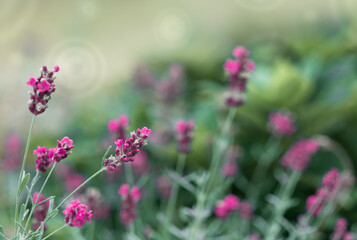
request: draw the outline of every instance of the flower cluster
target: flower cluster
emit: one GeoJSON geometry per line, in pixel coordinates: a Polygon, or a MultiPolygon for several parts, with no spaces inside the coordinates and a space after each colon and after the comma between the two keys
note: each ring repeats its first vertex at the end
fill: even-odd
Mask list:
{"type": "Polygon", "coordinates": [[[109,132],[113,135],[114,139],[124,139],[127,137],[126,130],[129,124],[129,118],[125,115],[121,115],[116,119],[109,120],[107,125],[108,127],[109,132]]]}
{"type": "Polygon", "coordinates": [[[311,159],[311,155],[316,152],[318,151],[319,147],[318,143],[315,140],[311,139],[301,139],[292,146],[289,149],[281,159],[281,164],[284,166],[289,168],[294,171],[301,171],[305,170],[308,166],[311,159]]]}
{"type": "Polygon", "coordinates": [[[88,207],[90,209],[91,209],[93,215],[93,219],[104,219],[108,217],[110,213],[110,207],[107,205],[103,203],[101,194],[99,190],[95,188],[88,188],[84,196],[84,201],[88,207]]]}
{"type": "Polygon", "coordinates": [[[123,162],[134,161],[134,156],[138,154],[143,146],[147,144],[147,138],[150,136],[151,130],[146,127],[145,127],[141,129],[137,129],[137,131],[131,133],[131,137],[125,140],[125,142],[123,139],[119,139],[114,143],[118,146],[117,147],[115,151],[115,156],[111,155],[109,158],[105,159],[103,166],[109,171],[113,171],[114,170],[123,162]]]}
{"type": "Polygon", "coordinates": [[[222,219],[224,219],[231,215],[234,211],[239,211],[240,217],[244,220],[250,220],[253,214],[253,210],[251,204],[246,201],[240,201],[240,199],[236,196],[232,194],[229,194],[222,200],[217,204],[213,212],[217,215],[216,216],[222,219]]]}
{"type": "Polygon", "coordinates": [[[129,185],[127,184],[123,184],[118,191],[118,193],[122,198],[121,206],[120,211],[120,216],[121,222],[124,226],[128,226],[129,225],[134,221],[136,217],[137,203],[140,200],[141,196],[139,188],[135,186],[130,189],[129,185]]]}
{"type": "Polygon", "coordinates": [[[227,59],[223,67],[229,74],[228,79],[229,83],[228,86],[228,90],[225,94],[225,103],[229,106],[239,106],[244,104],[245,100],[243,94],[245,92],[246,88],[247,81],[250,76],[250,74],[255,68],[254,62],[248,59],[250,52],[242,46],[238,46],[234,48],[232,53],[235,59],[227,59]]]}
{"type": "Polygon", "coordinates": [[[237,159],[241,157],[242,153],[242,151],[239,146],[235,146],[227,149],[226,156],[227,160],[224,164],[221,169],[221,172],[224,177],[231,177],[235,175],[237,173],[238,169],[237,159]]]}
{"type": "Polygon", "coordinates": [[[59,67],[55,66],[52,71],[48,71],[47,67],[43,66],[41,70],[41,74],[39,77],[35,78],[36,77],[31,77],[27,83],[27,85],[31,86],[33,89],[33,93],[30,93],[29,108],[30,112],[36,115],[40,114],[44,112],[48,106],[47,104],[48,102],[51,98],[51,94],[56,91],[55,90],[55,86],[54,81],[55,80],[54,73],[59,71],[59,67]]]}
{"type": "Polygon", "coordinates": [[[337,169],[333,168],[323,176],[321,187],[317,190],[315,194],[308,197],[306,203],[306,208],[308,212],[314,216],[319,215],[323,209],[323,208],[328,200],[335,200],[338,195],[344,191],[350,184],[348,181],[348,176],[340,173],[337,169]]]}
{"type": "Polygon", "coordinates": [[[63,139],[59,141],[58,139],[57,143],[57,147],[48,149],[45,147],[38,146],[36,150],[33,151],[33,154],[38,156],[37,157],[35,161],[36,162],[35,169],[41,172],[46,172],[47,170],[50,166],[52,162],[59,162],[64,159],[70,154],[71,154],[71,150],[74,146],[72,140],[67,137],[64,137],[63,139]]]}
{"type": "Polygon", "coordinates": [[[353,240],[354,238],[354,234],[351,232],[346,232],[348,224],[347,220],[344,218],[340,218],[338,219],[337,219],[333,233],[331,239],[334,240],[353,240]]]}
{"type": "Polygon", "coordinates": [[[271,131],[274,135],[279,136],[288,136],[294,134],[296,131],[296,127],[294,121],[290,112],[284,111],[280,111],[282,112],[273,112],[269,114],[269,123],[271,131]]]}
{"type": "MultiPolygon", "coordinates": [[[[33,216],[35,220],[33,227],[36,231],[40,226],[41,224],[45,219],[46,218],[49,207],[49,201],[42,203],[41,202],[47,199],[46,198],[44,195],[40,195],[37,191],[33,196],[33,204],[35,204],[41,203],[35,208],[34,211],[33,216]]],[[[46,224],[45,227],[46,229],[46,224]]]]}
{"type": "Polygon", "coordinates": [[[13,171],[19,169],[19,166],[21,166],[21,160],[20,151],[22,143],[22,141],[20,137],[15,134],[11,134],[5,141],[5,149],[4,147],[5,152],[1,166],[1,168],[5,170],[6,171],[13,171]]]}
{"type": "Polygon", "coordinates": [[[192,140],[193,130],[195,123],[193,120],[187,121],[181,120],[177,122],[175,126],[175,130],[177,134],[177,137],[176,137],[178,144],[178,151],[182,153],[189,153],[190,151],[190,144],[192,140]]]}
{"type": "Polygon", "coordinates": [[[87,207],[85,204],[81,204],[79,200],[73,200],[66,208],[62,213],[65,215],[65,223],[72,227],[75,226],[81,228],[85,222],[91,222],[92,212],[93,211],[87,211],[87,207]]]}

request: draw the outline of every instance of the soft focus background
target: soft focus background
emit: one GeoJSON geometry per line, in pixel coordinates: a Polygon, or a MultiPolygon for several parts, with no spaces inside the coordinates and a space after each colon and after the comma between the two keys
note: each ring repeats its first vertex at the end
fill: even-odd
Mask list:
{"type": "MultiPolygon", "coordinates": [[[[51,1],[40,1],[0,0],[0,156],[5,151],[4,140],[13,133],[25,138],[31,118],[27,105],[29,87],[25,84],[29,77],[38,75],[40,67],[45,64],[50,68],[58,64],[62,70],[57,74],[56,90],[46,112],[37,118],[31,148],[41,145],[53,146],[56,140],[66,136],[73,138],[76,146],[70,158],[65,161],[84,176],[88,176],[100,165],[100,158],[111,139],[107,129],[107,121],[121,114],[127,114],[131,121],[129,130],[146,125],[156,131],[172,128],[178,119],[195,119],[197,123],[193,150],[188,159],[188,171],[208,165],[210,139],[222,117],[217,112],[223,111],[222,94],[226,84],[222,66],[234,46],[243,45],[250,50],[257,67],[249,82],[247,104],[239,110],[236,125],[236,142],[245,148],[240,173],[249,176],[251,167],[249,159],[257,156],[269,135],[266,122],[268,113],[273,110],[284,109],[294,112],[299,130],[297,134],[281,143],[287,147],[299,137],[309,137],[321,134],[327,135],[343,147],[351,158],[354,167],[357,163],[357,0],[311,0],[307,1],[275,0],[182,0],[178,1],[150,0],[114,1],[105,0],[51,1]],[[165,107],[157,100],[157,96],[135,88],[133,75],[139,64],[149,67],[157,80],[164,79],[171,63],[180,63],[185,70],[184,92],[174,104],[165,107]],[[169,109],[168,119],[162,119],[162,112],[169,109]]],[[[320,152],[302,179],[300,196],[311,194],[318,185],[321,177],[332,165],[341,166],[334,155],[320,152]]],[[[175,147],[173,143],[163,149],[159,143],[149,150],[150,164],[173,166],[176,159],[175,147]]],[[[352,202],[342,213],[350,223],[357,222],[357,208],[352,202]]],[[[2,191],[11,195],[11,179],[1,179],[2,191]]],[[[5,204],[0,207],[0,212],[4,210],[11,198],[1,194],[0,198],[5,204]]],[[[107,195],[108,201],[116,202],[116,193],[107,195]]],[[[33,165],[34,156],[29,156],[29,170],[33,165]]],[[[302,202],[299,211],[305,211],[302,202]]],[[[0,213],[0,222],[6,216],[0,213]]],[[[162,168],[154,168],[159,173],[162,168]]]]}

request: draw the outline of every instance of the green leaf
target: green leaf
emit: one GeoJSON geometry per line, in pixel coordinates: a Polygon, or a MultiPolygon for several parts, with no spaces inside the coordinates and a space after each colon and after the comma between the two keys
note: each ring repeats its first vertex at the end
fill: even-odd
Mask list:
{"type": "Polygon", "coordinates": [[[3,228],[1,224],[0,227],[0,240],[7,240],[6,236],[4,234],[3,228]]]}
{"type": "Polygon", "coordinates": [[[25,204],[22,204],[20,210],[19,215],[21,218],[21,219],[25,218],[23,217],[25,210],[25,204]]]}
{"type": "Polygon", "coordinates": [[[58,210],[56,209],[54,210],[48,214],[47,218],[47,222],[48,221],[53,218],[58,214],[58,210]]]}
{"type": "Polygon", "coordinates": [[[29,173],[25,175],[22,181],[18,190],[17,196],[20,196],[23,190],[28,182],[30,178],[30,174],[29,173]]]}

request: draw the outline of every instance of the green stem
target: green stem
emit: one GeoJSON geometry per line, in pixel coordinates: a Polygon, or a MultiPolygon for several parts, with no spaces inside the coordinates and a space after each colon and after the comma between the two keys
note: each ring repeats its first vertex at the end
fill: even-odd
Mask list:
{"type": "Polygon", "coordinates": [[[280,199],[280,203],[276,206],[275,205],[276,209],[273,213],[273,218],[271,222],[271,224],[267,232],[267,236],[266,240],[273,240],[277,239],[277,235],[279,234],[280,229],[281,221],[285,213],[289,206],[288,205],[289,199],[290,201],[291,196],[294,191],[298,181],[299,180],[301,176],[301,172],[297,171],[293,171],[288,183],[285,187],[284,186],[281,192],[282,192],[280,199]]]}
{"type": "MultiPolygon", "coordinates": [[[[33,115],[29,131],[24,155],[21,168],[20,173],[18,184],[18,189],[17,187],[18,191],[23,177],[23,173],[25,168],[27,157],[31,139],[32,132],[35,120],[36,115],[33,115]]],[[[18,229],[17,224],[19,215],[18,217],[19,200],[21,193],[17,194],[16,197],[15,213],[14,230],[16,236],[18,232],[18,229]]]]}
{"type": "Polygon", "coordinates": [[[24,208],[26,211],[28,203],[32,194],[32,192],[33,188],[37,181],[37,179],[39,175],[39,171],[36,171],[36,174],[32,181],[30,189],[27,197],[25,203],[25,208],[24,208]]]}
{"type": "Polygon", "coordinates": [[[105,171],[105,168],[102,168],[99,170],[90,177],[79,186],[70,194],[57,206],[55,210],[58,210],[69,198],[85,185],[98,175],[102,172],[105,171]]]}
{"type": "Polygon", "coordinates": [[[37,206],[36,206],[43,191],[53,171],[57,163],[58,162],[55,162],[50,170],[50,171],[47,176],[40,190],[37,198],[35,202],[32,206],[31,210],[25,225],[25,229],[27,229],[29,222],[30,221],[34,210],[37,206]]]}
{"type": "MultiPolygon", "coordinates": [[[[175,181],[172,187],[170,196],[168,204],[166,213],[168,222],[171,222],[173,217],[173,215],[175,208],[176,205],[179,188],[179,184],[176,182],[175,181]]],[[[176,167],[176,172],[181,178],[185,164],[186,158],[186,154],[180,153],[178,157],[178,161],[176,167]]]]}
{"type": "Polygon", "coordinates": [[[57,232],[61,230],[66,227],[67,227],[67,224],[64,225],[51,233],[41,240],[44,240],[48,238],[57,232]]]}

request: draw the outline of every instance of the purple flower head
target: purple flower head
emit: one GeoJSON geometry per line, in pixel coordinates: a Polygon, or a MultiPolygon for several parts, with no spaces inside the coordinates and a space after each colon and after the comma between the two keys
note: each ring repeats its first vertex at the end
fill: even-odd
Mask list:
{"type": "Polygon", "coordinates": [[[147,138],[150,136],[151,130],[146,127],[145,127],[141,129],[139,129],[138,128],[136,132],[131,132],[131,137],[125,140],[125,142],[123,139],[119,139],[114,143],[118,146],[117,147],[115,151],[115,156],[111,155],[110,157],[105,160],[103,166],[109,171],[114,171],[120,164],[121,166],[121,162],[130,162],[134,161],[134,156],[138,154],[143,147],[143,146],[147,144],[147,138]]]}
{"type": "Polygon", "coordinates": [[[57,144],[56,148],[52,149],[53,153],[53,161],[58,162],[59,162],[67,157],[71,154],[71,149],[74,148],[73,142],[74,141],[67,137],[64,137],[61,141],[57,140],[57,144]]]}
{"type": "Polygon", "coordinates": [[[46,66],[43,66],[41,72],[40,76],[36,78],[35,77],[31,77],[27,83],[27,85],[33,88],[33,92],[31,94],[30,92],[29,108],[30,112],[36,115],[40,114],[44,112],[48,106],[48,102],[51,98],[51,94],[56,91],[55,90],[55,86],[54,81],[55,80],[54,73],[59,71],[59,67],[55,66],[53,70],[50,72],[48,71],[46,66]]]}
{"type": "Polygon", "coordinates": [[[233,49],[232,55],[236,58],[234,59],[227,59],[222,68],[227,71],[229,75],[228,78],[228,90],[225,94],[224,99],[225,97],[225,103],[229,106],[233,106],[235,107],[244,104],[245,100],[243,93],[246,89],[246,84],[251,72],[255,69],[255,63],[248,59],[250,52],[242,46],[238,46],[233,49]]]}
{"type": "Polygon", "coordinates": [[[344,218],[340,218],[338,219],[337,219],[333,234],[331,239],[334,240],[342,240],[342,239],[346,232],[347,226],[347,220],[344,218]]]}
{"type": "Polygon", "coordinates": [[[281,164],[284,166],[289,168],[294,171],[304,171],[307,167],[308,166],[311,159],[311,155],[316,152],[318,151],[319,147],[318,143],[315,140],[311,139],[302,139],[297,142],[292,146],[289,149],[281,159],[281,164]]]}
{"type": "Polygon", "coordinates": [[[85,204],[81,204],[79,200],[76,200],[71,202],[62,213],[65,215],[65,223],[72,227],[76,226],[77,227],[82,228],[83,224],[86,222],[91,222],[92,212],[93,211],[87,211],[87,207],[85,204]]]}
{"type": "Polygon", "coordinates": [[[182,153],[189,153],[190,151],[190,147],[193,135],[193,129],[195,125],[195,123],[193,120],[187,121],[181,120],[177,122],[175,126],[175,130],[177,134],[177,137],[176,137],[178,144],[178,151],[182,153]]]}
{"type": "Polygon", "coordinates": [[[126,132],[126,128],[128,127],[129,123],[129,118],[125,115],[121,115],[116,119],[109,120],[107,125],[108,127],[109,132],[112,134],[115,139],[125,139],[127,135],[126,132]]]}
{"type": "Polygon", "coordinates": [[[277,136],[288,136],[294,134],[296,131],[296,127],[294,123],[293,119],[290,113],[285,111],[286,112],[273,112],[269,114],[269,123],[272,133],[277,136]]]}
{"type": "Polygon", "coordinates": [[[123,184],[118,191],[118,193],[122,198],[121,206],[120,211],[120,217],[121,221],[124,226],[128,226],[134,221],[136,217],[137,203],[140,200],[141,196],[139,188],[135,186],[130,189],[129,185],[127,184],[123,184]]]}
{"type": "Polygon", "coordinates": [[[46,172],[48,167],[50,167],[52,160],[52,153],[51,149],[48,149],[45,147],[38,146],[36,150],[35,151],[34,149],[33,154],[38,156],[37,157],[35,161],[36,162],[35,169],[38,171],[42,172],[46,172]]]}
{"type": "Polygon", "coordinates": [[[229,195],[228,195],[222,200],[217,204],[214,210],[215,215],[220,218],[223,219],[227,218],[231,213],[239,209],[240,203],[240,202],[239,198],[232,194],[231,194],[229,195]]]}

